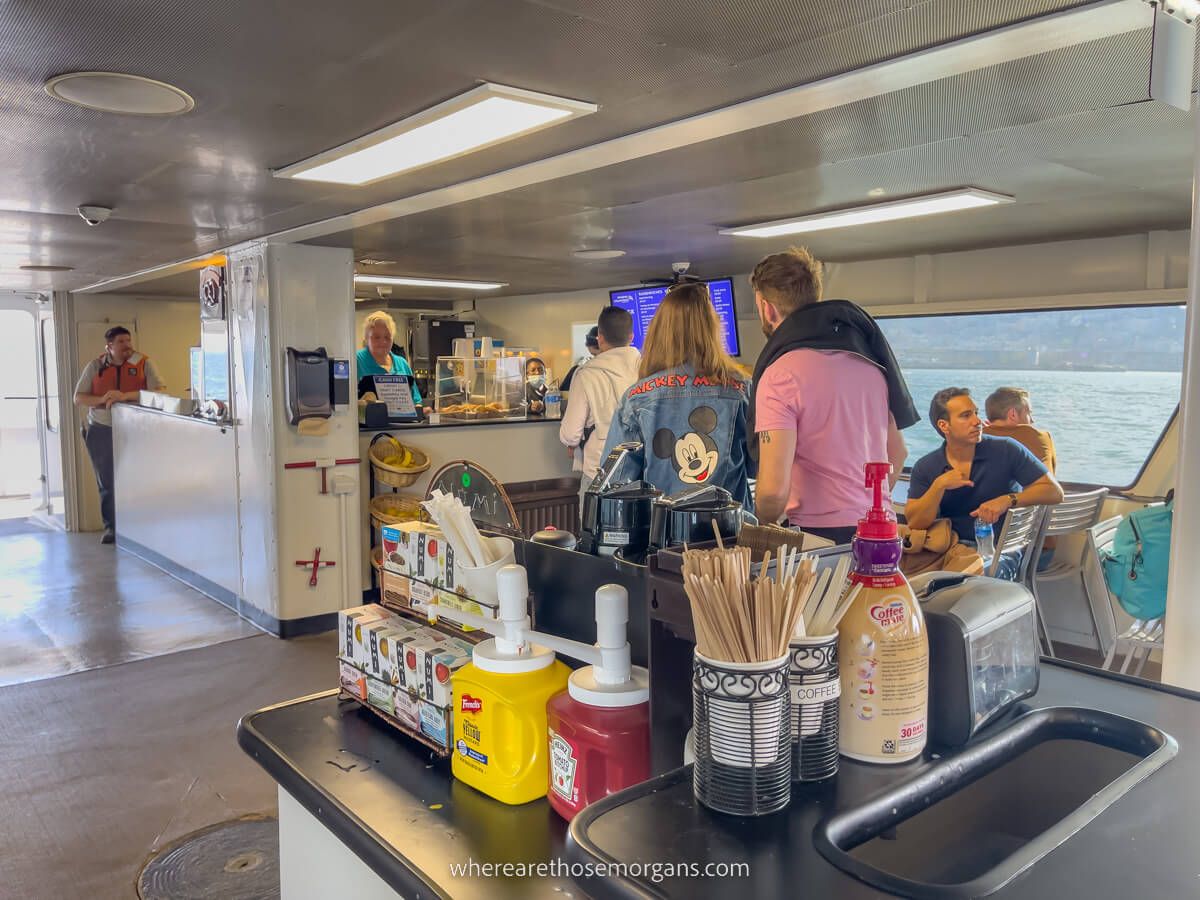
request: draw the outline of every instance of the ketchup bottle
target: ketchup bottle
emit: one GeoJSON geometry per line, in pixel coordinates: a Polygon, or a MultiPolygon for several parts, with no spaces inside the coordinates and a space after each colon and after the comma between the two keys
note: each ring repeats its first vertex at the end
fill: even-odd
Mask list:
{"type": "Polygon", "coordinates": [[[552,807],[568,821],[584,807],[612,793],[645,781],[650,777],[649,677],[645,668],[631,666],[626,631],[628,616],[628,595],[623,587],[607,584],[596,592],[597,649],[602,663],[581,668],[570,676],[567,689],[552,697],[547,704],[550,780],[547,796],[552,807]]]}

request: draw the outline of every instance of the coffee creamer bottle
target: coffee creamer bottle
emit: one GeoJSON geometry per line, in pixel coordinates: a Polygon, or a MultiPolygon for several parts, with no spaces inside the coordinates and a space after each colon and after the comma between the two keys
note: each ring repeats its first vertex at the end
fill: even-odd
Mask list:
{"type": "Polygon", "coordinates": [[[859,525],[851,548],[856,562],[851,584],[863,586],[858,596],[840,622],[838,648],[841,684],[839,750],[844,757],[872,763],[901,763],[920,756],[926,742],[928,702],[929,658],[928,640],[921,608],[899,567],[902,551],[895,515],[884,505],[883,485],[892,467],[887,463],[866,464],[866,485],[874,490],[873,506],[859,525]]]}

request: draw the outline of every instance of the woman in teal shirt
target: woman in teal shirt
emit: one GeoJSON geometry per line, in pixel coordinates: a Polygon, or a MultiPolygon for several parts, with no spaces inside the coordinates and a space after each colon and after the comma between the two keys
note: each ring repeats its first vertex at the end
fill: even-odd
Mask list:
{"type": "Polygon", "coordinates": [[[396,329],[394,319],[384,311],[376,311],[369,314],[364,322],[363,348],[358,351],[356,355],[358,377],[377,375],[407,375],[410,379],[413,401],[418,410],[422,407],[422,397],[413,378],[413,374],[408,362],[391,350],[396,329]]]}

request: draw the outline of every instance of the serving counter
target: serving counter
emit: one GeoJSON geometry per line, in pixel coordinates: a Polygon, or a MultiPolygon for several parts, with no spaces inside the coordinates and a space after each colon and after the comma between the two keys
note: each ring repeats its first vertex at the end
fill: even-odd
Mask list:
{"type": "Polygon", "coordinates": [[[114,463],[118,546],[154,564],[202,592],[239,611],[241,574],[238,535],[235,440],[232,426],[130,404],[118,404],[113,407],[114,463]]]}
{"type": "MultiPolygon", "coordinates": [[[[529,418],[524,420],[507,420],[499,419],[455,422],[399,424],[380,429],[360,428],[361,490],[361,511],[364,523],[369,519],[372,481],[368,453],[372,441],[379,433],[391,433],[404,443],[422,451],[430,457],[431,465],[412,485],[397,490],[402,496],[424,497],[431,477],[445,464],[457,460],[469,460],[486,470],[502,485],[567,478],[579,479],[578,473],[572,472],[572,460],[558,438],[560,419],[529,418]]],[[[364,591],[371,588],[370,556],[364,551],[362,562],[362,583],[364,591]]],[[[385,486],[376,486],[375,494],[391,490],[385,486]]]]}
{"type": "MultiPolygon", "coordinates": [[[[321,896],[320,885],[355,886],[356,897],[422,896],[455,897],[803,897],[874,898],[887,894],[842,872],[816,851],[815,832],[824,818],[857,805],[881,789],[924,772],[936,763],[936,749],[911,763],[886,768],[842,759],[840,775],[828,782],[796,789],[786,811],[754,821],[711,813],[693,800],[690,768],[679,769],[601,801],[577,816],[570,833],[544,800],[516,807],[505,806],[453,780],[445,763],[376,722],[373,716],[330,692],[246,715],[238,729],[239,743],[279,784],[284,900],[321,896]],[[749,864],[732,877],[696,877],[709,864],[749,864]],[[617,865],[605,878],[584,877],[600,863],[617,865]],[[452,866],[478,864],[461,875],[452,866]]],[[[1041,689],[1027,707],[1082,706],[1133,718],[1162,729],[1179,741],[1178,755],[993,896],[1019,898],[1194,896],[1197,872],[1191,848],[1200,823],[1200,811],[1190,799],[1200,758],[1200,706],[1196,695],[1047,659],[1043,665],[1041,689]]],[[[1037,773],[1031,803],[1050,802],[1062,773],[1049,768],[1037,773]]],[[[987,728],[981,738],[1007,725],[1007,720],[987,728]]],[[[950,759],[962,750],[942,750],[950,759]]]]}

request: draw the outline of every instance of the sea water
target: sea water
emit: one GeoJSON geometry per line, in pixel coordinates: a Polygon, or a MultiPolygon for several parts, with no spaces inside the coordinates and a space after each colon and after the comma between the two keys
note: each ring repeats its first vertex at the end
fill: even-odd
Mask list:
{"type": "Polygon", "coordinates": [[[1060,480],[1126,487],[1133,482],[1179,402],[1181,380],[1179,372],[1105,372],[1038,370],[1027,371],[905,368],[904,374],[922,420],[904,432],[910,465],[941,443],[927,419],[930,400],[935,392],[948,386],[969,387],[983,417],[985,398],[1000,385],[1018,387],[1029,391],[1036,426],[1052,433],[1057,453],[1060,480]]]}

